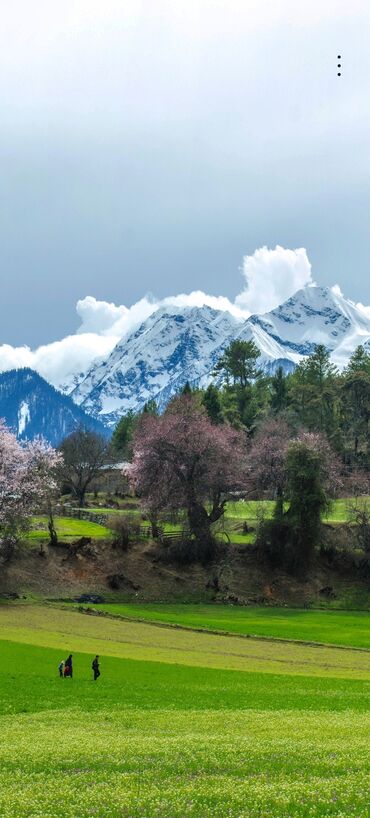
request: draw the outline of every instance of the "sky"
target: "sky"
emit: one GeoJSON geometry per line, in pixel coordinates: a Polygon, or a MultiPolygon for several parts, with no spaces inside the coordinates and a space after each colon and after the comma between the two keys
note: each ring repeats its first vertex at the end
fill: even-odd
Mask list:
{"type": "Polygon", "coordinates": [[[126,0],[32,0],[12,0],[1,11],[0,42],[0,278],[0,367],[25,361],[29,350],[15,351],[24,345],[41,354],[46,345],[66,338],[62,353],[69,356],[77,335],[87,357],[107,352],[116,338],[160,303],[212,303],[242,316],[268,310],[305,283],[337,284],[352,300],[370,304],[369,250],[370,160],[369,48],[370,8],[366,0],[300,0],[126,0]],[[341,54],[341,77],[337,77],[337,54],[341,54]]]}

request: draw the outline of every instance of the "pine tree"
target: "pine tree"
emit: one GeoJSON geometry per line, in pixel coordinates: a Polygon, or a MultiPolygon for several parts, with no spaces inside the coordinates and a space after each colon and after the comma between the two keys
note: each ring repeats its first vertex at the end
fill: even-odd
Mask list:
{"type": "Polygon", "coordinates": [[[331,363],[329,351],[322,345],[317,345],[314,353],[301,363],[292,375],[290,381],[290,392],[297,419],[311,431],[318,431],[326,434],[330,439],[334,439],[338,430],[339,393],[338,388],[338,372],[335,366],[331,363]]]}
{"type": "Polygon", "coordinates": [[[285,409],[287,405],[287,378],[281,365],[279,366],[271,380],[271,409],[277,414],[285,409]]]}
{"type": "Polygon", "coordinates": [[[363,460],[363,465],[367,465],[369,454],[369,431],[370,409],[370,357],[365,351],[363,347],[359,346],[352,355],[347,367],[344,371],[342,390],[343,421],[346,435],[352,441],[353,454],[356,461],[363,460]]]}
{"type": "Polygon", "coordinates": [[[218,389],[211,383],[206,390],[202,399],[202,403],[206,410],[208,416],[213,423],[218,424],[223,423],[223,418],[221,402],[218,389]]]}
{"type": "Polygon", "coordinates": [[[192,393],[192,389],[188,380],[186,382],[181,390],[180,394],[185,395],[191,395],[192,393]]]}

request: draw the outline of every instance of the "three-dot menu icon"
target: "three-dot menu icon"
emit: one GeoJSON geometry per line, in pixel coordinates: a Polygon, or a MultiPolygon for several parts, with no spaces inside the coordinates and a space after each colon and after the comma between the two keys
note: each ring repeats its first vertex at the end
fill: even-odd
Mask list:
{"type": "MultiPolygon", "coordinates": [[[[337,68],[340,69],[341,69],[341,62],[342,58],[341,55],[337,55],[337,61],[338,59],[337,68]]],[[[341,75],[341,71],[338,71],[337,76],[340,77],[341,75]]]]}

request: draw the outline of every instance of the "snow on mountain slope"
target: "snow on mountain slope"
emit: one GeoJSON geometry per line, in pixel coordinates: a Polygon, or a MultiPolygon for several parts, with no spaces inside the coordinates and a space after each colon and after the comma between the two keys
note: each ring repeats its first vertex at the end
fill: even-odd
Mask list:
{"type": "Polygon", "coordinates": [[[73,392],[71,397],[87,411],[110,425],[114,425],[122,414],[131,408],[137,410],[143,407],[148,400],[155,398],[160,408],[164,407],[170,397],[188,381],[195,385],[208,383],[210,374],[222,351],[237,333],[240,324],[231,314],[205,306],[190,308],[161,308],[153,314],[135,331],[120,341],[105,362],[92,368],[86,377],[73,392]]]}
{"type": "Polygon", "coordinates": [[[243,325],[238,336],[242,339],[253,339],[261,351],[260,365],[267,371],[273,370],[280,363],[287,369],[292,368],[305,356],[310,355],[318,344],[323,344],[332,354],[332,361],[342,368],[356,347],[370,339],[370,319],[359,308],[331,289],[313,286],[308,286],[298,292],[283,304],[269,313],[261,316],[251,316],[243,325]]]}
{"type": "Polygon", "coordinates": [[[106,428],[91,416],[86,415],[80,407],[76,406],[68,396],[63,395],[32,370],[26,369],[13,370],[0,374],[0,417],[5,419],[6,424],[16,433],[19,439],[31,439],[40,435],[47,439],[52,445],[57,446],[63,438],[76,429],[80,425],[105,436],[109,435],[106,428]]]}
{"type": "Polygon", "coordinates": [[[85,378],[76,387],[70,396],[87,412],[112,427],[128,409],[140,410],[147,401],[153,397],[162,409],[171,397],[188,381],[194,385],[206,386],[211,379],[211,373],[224,348],[235,338],[254,340],[261,352],[259,364],[266,372],[273,372],[281,364],[286,371],[292,370],[302,358],[312,353],[317,344],[324,344],[332,353],[332,360],[342,368],[358,344],[370,344],[370,319],[363,312],[337,292],[327,288],[308,286],[298,292],[283,304],[269,313],[260,316],[254,315],[241,323],[229,313],[215,310],[209,307],[179,308],[162,308],[150,316],[138,329],[122,339],[106,360],[93,366],[85,378]]]}
{"type": "Polygon", "coordinates": [[[340,369],[344,367],[356,347],[361,343],[370,354],[370,316],[362,309],[344,298],[337,289],[307,286],[271,312],[239,320],[228,312],[206,306],[196,307],[164,306],[156,310],[137,328],[124,336],[107,356],[95,360],[87,373],[71,376],[60,390],[70,393],[70,397],[55,389],[31,369],[16,369],[0,374],[0,417],[4,416],[21,439],[43,434],[55,445],[79,423],[106,434],[106,427],[113,427],[121,416],[130,409],[139,411],[149,399],[155,399],[160,409],[164,408],[168,401],[187,382],[204,387],[212,380],[212,371],[223,351],[233,339],[254,340],[261,353],[258,364],[265,371],[272,374],[280,364],[287,371],[292,370],[302,359],[313,352],[317,344],[323,344],[331,353],[332,360],[340,369]]]}

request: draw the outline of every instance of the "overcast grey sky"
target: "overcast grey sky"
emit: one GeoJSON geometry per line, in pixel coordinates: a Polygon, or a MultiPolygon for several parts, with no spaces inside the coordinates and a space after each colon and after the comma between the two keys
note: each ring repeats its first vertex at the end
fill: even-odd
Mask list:
{"type": "Polygon", "coordinates": [[[367,1],[293,0],[111,0],[13,0],[0,11],[0,262],[1,266],[0,343],[35,345],[62,337],[78,327],[74,304],[87,295],[129,306],[150,291],[160,298],[197,289],[234,300],[243,287],[241,268],[243,256],[263,247],[306,248],[316,282],[331,285],[337,282],[348,297],[370,304],[370,185],[370,99],[370,8],[367,1]],[[337,77],[337,53],[342,55],[342,77],[337,77]]]}

